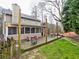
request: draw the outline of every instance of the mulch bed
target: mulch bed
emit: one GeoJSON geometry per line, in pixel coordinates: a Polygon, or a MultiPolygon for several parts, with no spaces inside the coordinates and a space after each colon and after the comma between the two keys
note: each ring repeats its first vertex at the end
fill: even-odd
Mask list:
{"type": "Polygon", "coordinates": [[[64,33],[63,36],[71,38],[76,41],[79,42],[79,35],[74,32],[66,32],[68,33],[64,33]]]}

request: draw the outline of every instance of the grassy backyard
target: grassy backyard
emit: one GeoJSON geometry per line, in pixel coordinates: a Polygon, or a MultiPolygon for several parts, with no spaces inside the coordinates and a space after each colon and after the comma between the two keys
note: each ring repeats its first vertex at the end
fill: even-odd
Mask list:
{"type": "Polygon", "coordinates": [[[60,40],[58,40],[47,45],[43,46],[39,49],[40,54],[44,56],[45,56],[46,59],[79,59],[79,47],[73,44],[69,41],[62,39],[60,40]]]}

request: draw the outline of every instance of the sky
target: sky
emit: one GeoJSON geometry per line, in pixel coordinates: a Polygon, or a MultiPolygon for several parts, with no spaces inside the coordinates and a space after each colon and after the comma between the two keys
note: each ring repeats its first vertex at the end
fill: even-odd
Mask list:
{"type": "Polygon", "coordinates": [[[20,6],[21,10],[22,13],[26,14],[31,15],[31,11],[33,6],[34,5],[41,0],[0,0],[0,7],[6,8],[7,9],[11,9],[12,11],[12,4],[16,3],[20,6]]]}
{"type": "Polygon", "coordinates": [[[0,0],[0,7],[8,9],[11,9],[12,11],[12,4],[16,4],[15,3],[19,5],[21,9],[21,13],[28,14],[26,15],[31,15],[32,7],[37,4],[38,4],[38,2],[42,1],[40,0],[0,0]]]}

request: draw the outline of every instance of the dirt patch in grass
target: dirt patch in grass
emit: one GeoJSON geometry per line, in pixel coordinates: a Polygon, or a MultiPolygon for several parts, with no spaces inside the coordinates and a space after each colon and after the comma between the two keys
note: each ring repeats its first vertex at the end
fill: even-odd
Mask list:
{"type": "Polygon", "coordinates": [[[68,37],[78,42],[79,42],[79,35],[74,32],[66,32],[68,33],[64,33],[63,36],[68,37]]]}
{"type": "Polygon", "coordinates": [[[22,59],[46,59],[46,57],[39,53],[39,48],[37,49],[35,49],[31,51],[26,52],[22,57],[22,59]]]}

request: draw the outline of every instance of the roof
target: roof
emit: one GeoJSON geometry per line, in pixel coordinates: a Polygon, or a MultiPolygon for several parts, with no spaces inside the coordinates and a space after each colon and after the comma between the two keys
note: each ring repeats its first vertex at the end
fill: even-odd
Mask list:
{"type": "MultiPolygon", "coordinates": [[[[28,15],[21,13],[21,17],[25,19],[27,19],[35,21],[41,22],[41,21],[37,19],[37,21],[35,18],[35,17],[28,15]]],[[[8,15],[12,15],[12,11],[9,9],[5,9],[1,7],[0,8],[0,12],[1,12],[8,15]]]]}

